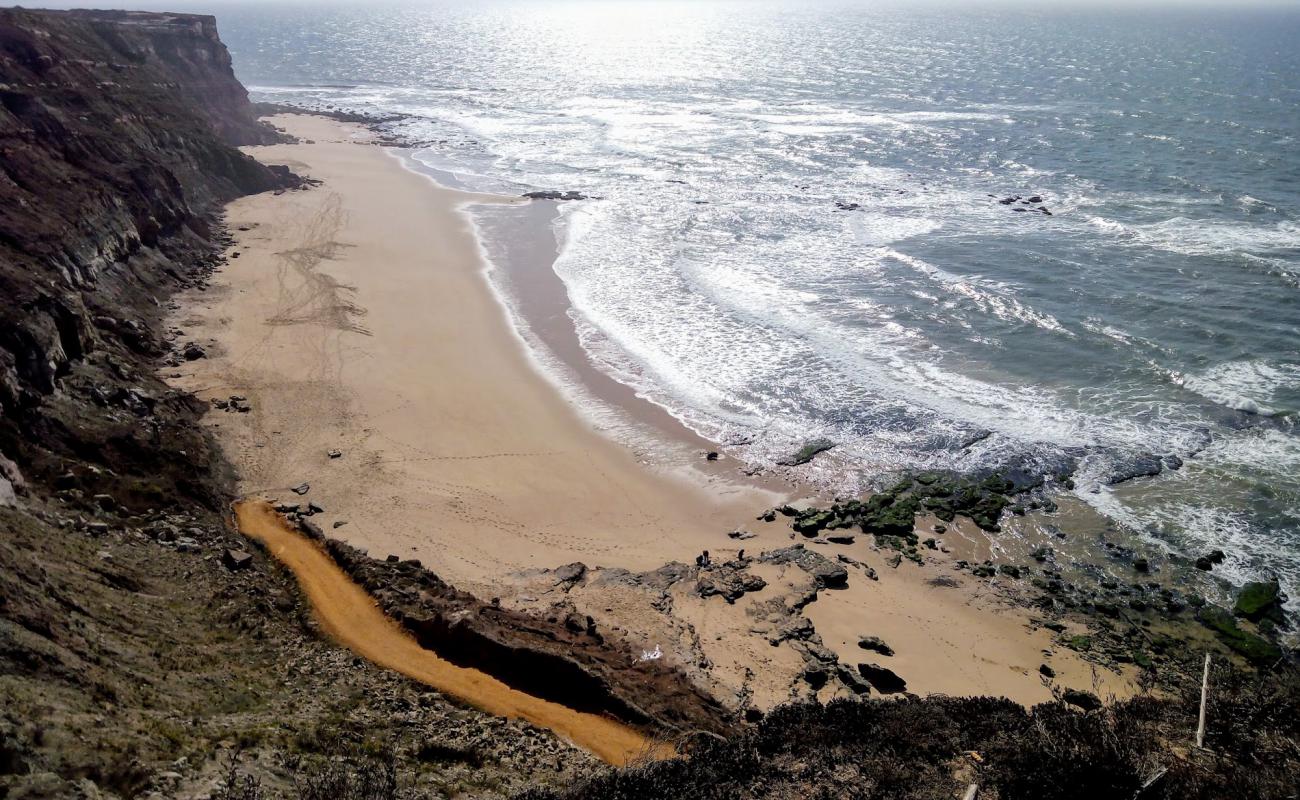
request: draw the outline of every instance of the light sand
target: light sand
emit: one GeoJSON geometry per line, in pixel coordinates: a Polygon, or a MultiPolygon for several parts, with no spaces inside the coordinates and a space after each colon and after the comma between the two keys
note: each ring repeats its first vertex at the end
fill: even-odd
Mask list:
{"type": "Polygon", "coordinates": [[[264,544],[269,552],[294,574],[326,632],[334,639],[374,663],[407,676],[497,716],[522,719],[555,732],[618,767],[634,759],[672,756],[672,747],[649,740],[632,729],[603,716],[582,712],[520,692],[477,670],[460,667],[442,659],[419,644],[378,608],[373,598],[345,574],[319,545],[289,528],[281,516],[265,503],[249,501],[237,504],[235,510],[240,530],[264,544]]]}
{"type": "MultiPolygon", "coordinates": [[[[743,544],[752,552],[790,544],[787,524],[754,522],[754,515],[779,500],[771,492],[689,467],[674,472],[648,468],[631,451],[598,433],[535,368],[484,275],[485,266],[467,220],[456,209],[465,202],[521,202],[442,189],[375,146],[355,143],[366,135],[357,127],[309,116],[276,117],[276,122],[313,143],[249,149],[255,156],[324,181],[315,189],[242,198],[227,209],[239,256],[216,276],[211,290],[194,295],[178,319],[187,339],[213,344],[210,357],[173,370],[174,384],[207,397],[246,396],[253,413],[214,412],[207,416],[240,472],[246,495],[298,500],[288,488],[308,481],[308,499],[326,508],[317,518],[327,532],[380,556],[414,557],[459,587],[527,609],[521,573],[575,561],[639,571],[736,547],[725,532],[747,526],[760,536],[743,544]]],[[[917,692],[1001,693],[1027,704],[1050,697],[1035,673],[1048,638],[1025,630],[1026,613],[987,602],[993,613],[970,606],[973,579],[964,575],[965,589],[933,589],[924,582],[944,567],[890,570],[862,537],[851,549],[822,548],[829,557],[844,551],[873,565],[882,577],[877,585],[854,573],[849,591],[827,592],[805,612],[846,663],[872,659],[855,647],[857,634],[882,635],[898,652],[895,667],[917,692]]],[[[771,649],[741,605],[683,595],[669,616],[651,608],[645,595],[601,595],[585,594],[586,612],[684,663],[713,662],[697,671],[725,702],[744,682],[763,706],[784,698],[799,662],[786,647],[771,649]]],[[[1085,689],[1087,667],[1070,652],[1056,654],[1052,666],[1085,689]]]]}

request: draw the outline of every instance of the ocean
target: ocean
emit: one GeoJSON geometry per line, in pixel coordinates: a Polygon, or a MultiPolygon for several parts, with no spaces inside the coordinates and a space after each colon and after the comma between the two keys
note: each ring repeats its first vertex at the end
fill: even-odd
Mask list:
{"type": "MultiPolygon", "coordinates": [[[[500,2],[382,5],[234,4],[220,8],[221,32],[254,99],[402,115],[392,132],[424,144],[411,155],[434,175],[465,188],[516,195],[533,190],[577,190],[591,199],[557,204],[550,229],[573,326],[590,363],[753,467],[766,468],[810,438],[837,444],[808,474],[829,490],[856,493],[911,469],[1015,470],[1074,478],[1053,484],[1122,528],[1172,552],[1193,555],[1221,546],[1230,560],[1214,574],[1235,582],[1276,573],[1293,588],[1300,577],[1300,10],[1115,10],[973,5],[955,7],[789,2],[500,2]]],[[[516,211],[471,206],[489,258],[512,257],[493,237],[516,211]]]]}

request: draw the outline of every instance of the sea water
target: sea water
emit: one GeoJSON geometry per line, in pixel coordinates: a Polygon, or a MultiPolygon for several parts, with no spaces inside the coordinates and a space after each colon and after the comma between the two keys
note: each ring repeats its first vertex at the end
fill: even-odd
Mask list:
{"type": "Polygon", "coordinates": [[[1236,581],[1276,573],[1294,588],[1300,568],[1300,11],[1059,9],[975,4],[915,7],[801,2],[502,2],[464,4],[223,6],[220,29],[254,98],[404,115],[393,132],[426,144],[414,158],[467,187],[515,195],[537,189],[578,190],[594,199],[558,205],[555,271],[568,293],[571,320],[592,363],[755,466],[769,465],[809,438],[831,438],[834,488],[853,492],[907,468],[1073,472],[1078,498],[1137,533],[1181,553],[1229,550],[1222,574],[1236,581]],[[1160,475],[1113,483],[1154,461],[1160,475]]]}

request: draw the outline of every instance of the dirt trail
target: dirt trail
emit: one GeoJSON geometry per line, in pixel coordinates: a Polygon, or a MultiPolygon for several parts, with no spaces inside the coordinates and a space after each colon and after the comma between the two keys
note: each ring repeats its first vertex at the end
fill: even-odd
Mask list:
{"type": "Polygon", "coordinates": [[[246,501],[236,504],[235,511],[240,531],[264,544],[270,553],[294,574],[328,635],[351,650],[380,666],[391,669],[494,715],[522,719],[550,730],[617,767],[640,757],[663,757],[671,755],[671,749],[612,719],[571,709],[516,690],[477,670],[456,666],[424,648],[377,608],[373,599],[334,563],[319,545],[290,528],[279,515],[265,502],[246,501]]]}

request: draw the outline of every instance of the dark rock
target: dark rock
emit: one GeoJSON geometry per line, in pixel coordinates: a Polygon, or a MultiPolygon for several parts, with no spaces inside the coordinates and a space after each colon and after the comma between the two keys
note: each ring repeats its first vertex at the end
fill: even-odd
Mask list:
{"type": "Polygon", "coordinates": [[[1244,585],[1237,595],[1233,610],[1236,615],[1257,622],[1275,610],[1279,610],[1285,599],[1277,579],[1264,582],[1251,582],[1244,585]]]}
{"type": "Polygon", "coordinates": [[[555,585],[564,584],[571,586],[581,581],[588,574],[588,568],[583,562],[575,562],[559,567],[554,571],[555,585]]]}
{"type": "Polygon", "coordinates": [[[1056,674],[1052,667],[1046,664],[1040,664],[1038,670],[1041,675],[1049,679],[1055,678],[1056,674]]]}
{"type": "Polygon", "coordinates": [[[185,359],[191,361],[201,359],[206,357],[206,353],[203,347],[196,344],[190,344],[183,349],[182,354],[185,359]]]}
{"type": "Polygon", "coordinates": [[[884,656],[893,656],[894,652],[882,639],[876,636],[864,636],[859,639],[858,643],[858,647],[866,650],[873,651],[884,656]]]}
{"type": "Polygon", "coordinates": [[[717,461],[719,457],[719,453],[715,451],[708,451],[705,456],[707,461],[717,461]]]}
{"type": "Polygon", "coordinates": [[[826,439],[816,439],[806,443],[795,453],[785,458],[778,460],[778,464],[784,466],[799,466],[809,462],[818,455],[833,448],[836,444],[826,439]]]}
{"type": "Polygon", "coordinates": [[[767,586],[766,581],[759,576],[731,568],[724,569],[701,579],[697,582],[696,591],[698,595],[705,598],[716,595],[722,596],[728,603],[733,603],[746,593],[759,591],[767,586]]]}
{"type": "Polygon", "coordinates": [[[813,689],[819,689],[826,685],[831,675],[831,671],[826,665],[814,662],[805,665],[803,669],[800,673],[800,678],[810,685],[813,689]]]}
{"type": "Polygon", "coordinates": [[[853,545],[856,537],[851,534],[831,534],[826,537],[827,541],[831,543],[845,545],[853,545]]]}
{"type": "Polygon", "coordinates": [[[1085,691],[1073,689],[1066,689],[1061,696],[1062,701],[1068,704],[1079,708],[1086,712],[1090,712],[1100,709],[1103,705],[1101,701],[1095,694],[1085,691]]]}
{"type": "Polygon", "coordinates": [[[756,534],[742,530],[735,530],[727,534],[729,538],[737,540],[747,540],[756,538],[756,534]]]}
{"type": "Polygon", "coordinates": [[[1136,571],[1144,573],[1150,573],[1150,564],[1148,559],[1144,557],[1139,557],[1133,560],[1133,567],[1136,571]]]}
{"type": "Polygon", "coordinates": [[[523,197],[531,199],[536,199],[562,201],[584,200],[589,198],[587,196],[577,191],[571,191],[546,190],[523,193],[523,197]]]}
{"type": "Polygon", "coordinates": [[[306,483],[301,483],[290,490],[299,495],[303,495],[307,494],[310,490],[310,484],[306,483]]]}
{"type": "Polygon", "coordinates": [[[793,564],[812,576],[819,588],[841,588],[847,586],[848,578],[847,569],[814,551],[806,549],[802,544],[764,553],[758,558],[761,562],[779,564],[793,564]]]}
{"type": "Polygon", "coordinates": [[[837,664],[835,669],[836,675],[842,684],[853,693],[860,696],[865,696],[869,694],[871,690],[870,683],[857,671],[845,664],[837,664]]]}
{"type": "Polygon", "coordinates": [[[807,617],[799,617],[784,625],[768,636],[769,643],[776,646],[785,641],[806,641],[814,637],[816,633],[813,623],[807,617]]]}
{"type": "Polygon", "coordinates": [[[341,450],[336,449],[332,449],[327,452],[328,458],[332,459],[336,459],[341,458],[343,454],[341,450]]]}
{"type": "Polygon", "coordinates": [[[875,690],[881,694],[893,694],[906,691],[906,682],[891,670],[871,663],[860,663],[857,670],[875,690]]]}
{"type": "Polygon", "coordinates": [[[247,568],[252,565],[253,558],[252,554],[242,550],[228,549],[223,550],[222,559],[223,565],[229,570],[233,572],[242,570],[247,568]]]}

